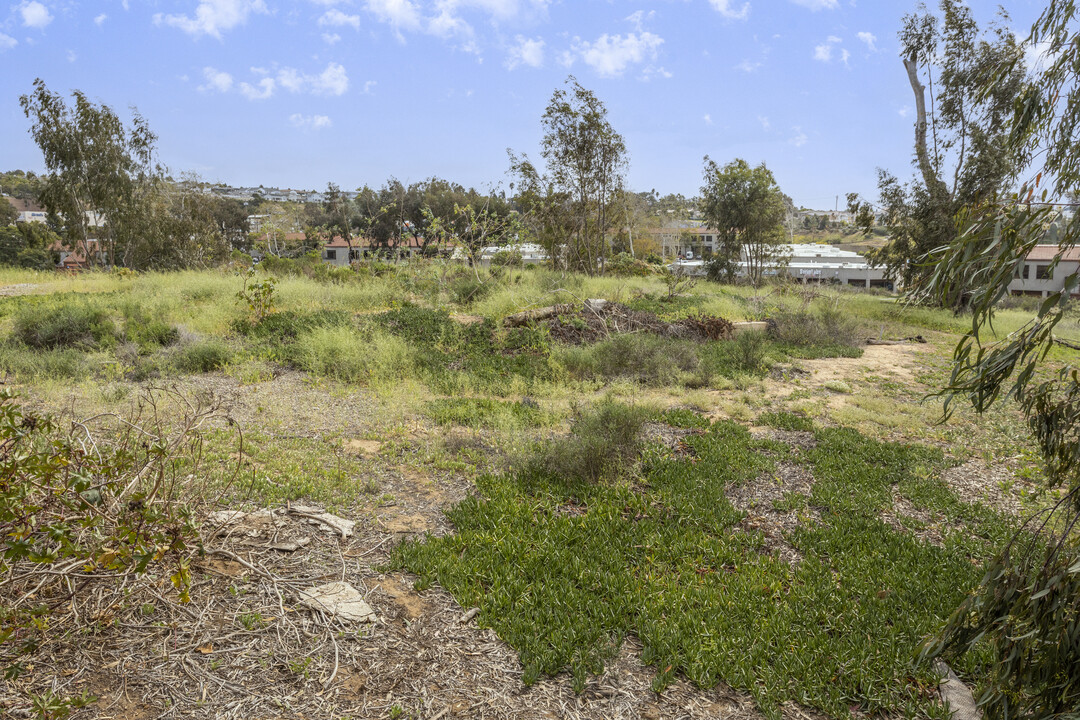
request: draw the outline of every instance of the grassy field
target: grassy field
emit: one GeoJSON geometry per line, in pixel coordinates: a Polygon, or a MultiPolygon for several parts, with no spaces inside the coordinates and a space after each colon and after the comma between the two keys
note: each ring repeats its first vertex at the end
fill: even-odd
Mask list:
{"type": "MultiPolygon", "coordinates": [[[[835,718],[876,714],[945,718],[932,669],[916,660],[920,646],[980,578],[980,568],[1012,534],[1019,514],[1046,501],[1027,430],[1009,406],[982,418],[961,409],[950,423],[939,425],[940,401],[925,398],[947,378],[949,353],[967,318],[844,289],[722,287],[702,282],[672,298],[658,278],[586,278],[533,269],[482,275],[437,262],[340,272],[279,273],[263,313],[238,296],[245,279],[236,270],[132,275],[89,273],[67,276],[0,270],[0,372],[25,403],[75,417],[128,411],[148,387],[219,398],[245,435],[239,452],[231,424],[208,425],[199,450],[199,507],[272,508],[300,500],[354,519],[362,531],[328,555],[310,549],[310,562],[343,563],[335,572],[363,584],[376,611],[393,619],[424,603],[429,611],[382,631],[387,643],[423,629],[435,608],[479,608],[478,623],[511,647],[521,665],[501,665],[509,688],[531,686],[548,695],[533,708],[569,692],[583,717],[616,717],[602,702],[581,705],[631,646],[650,679],[633,712],[724,690],[767,717],[792,716],[797,708],[835,718]],[[731,321],[770,319],[772,330],[709,343],[673,332],[622,331],[613,315],[597,331],[583,315],[513,328],[501,322],[513,312],[603,297],[656,327],[716,315],[731,321]],[[864,341],[918,336],[927,343],[867,346],[864,341]]],[[[386,702],[348,706],[346,684],[365,664],[341,673],[338,652],[363,652],[371,636],[343,636],[279,682],[305,697],[330,692],[337,717],[428,717],[441,709],[430,693],[383,681],[371,665],[366,687],[386,702]]],[[[254,638],[281,638],[284,616],[253,624],[243,596],[261,581],[256,572],[232,581],[227,612],[254,638]]],[[[988,657],[970,655],[954,668],[975,687],[988,671],[988,657]]],[[[1032,314],[1019,306],[997,314],[999,337],[1022,327],[1032,314]]],[[[1076,320],[1068,320],[1060,335],[1080,340],[1076,320]]],[[[145,695],[147,714],[164,701],[145,695]]],[[[463,679],[453,693],[471,693],[463,679]]]]}

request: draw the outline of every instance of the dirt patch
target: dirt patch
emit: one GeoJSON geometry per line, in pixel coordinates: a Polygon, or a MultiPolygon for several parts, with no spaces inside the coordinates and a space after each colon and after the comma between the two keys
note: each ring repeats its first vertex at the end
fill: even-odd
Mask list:
{"type": "Polygon", "coordinates": [[[374,440],[369,440],[355,439],[346,442],[345,447],[346,451],[356,455],[367,456],[372,456],[377,455],[383,446],[383,442],[374,440]]]}
{"type": "Polygon", "coordinates": [[[413,589],[394,577],[388,576],[373,582],[373,587],[382,591],[398,605],[407,618],[414,619],[421,617],[429,611],[428,603],[413,589]]]}
{"type": "Polygon", "coordinates": [[[943,547],[944,543],[943,527],[948,523],[944,516],[926,509],[916,507],[912,502],[898,493],[894,489],[892,508],[882,511],[881,516],[882,520],[899,533],[910,534],[923,542],[939,547],[943,547]],[[904,519],[914,520],[920,527],[912,528],[902,523],[904,519]]]}
{"type": "Polygon", "coordinates": [[[468,326],[483,323],[485,320],[484,316],[464,314],[453,314],[449,316],[451,320],[462,325],[468,326]]]}
{"type": "Polygon", "coordinates": [[[30,294],[36,291],[42,285],[30,283],[19,283],[0,287],[0,297],[12,297],[30,294]]]}
{"type": "Polygon", "coordinates": [[[969,503],[980,503],[1005,514],[1018,515],[1022,512],[1023,507],[1020,497],[1023,490],[1031,489],[1032,485],[1026,481],[1017,477],[1005,466],[988,467],[982,460],[971,460],[959,466],[946,470],[943,475],[943,479],[962,501],[969,503]]]}
{"type": "Polygon", "coordinates": [[[687,428],[678,428],[662,423],[651,422],[644,424],[637,439],[642,443],[656,443],[678,454],[692,454],[692,448],[685,442],[689,436],[703,434],[704,430],[687,428]]]}
{"type": "Polygon", "coordinates": [[[805,507],[805,500],[801,503],[793,501],[793,496],[809,497],[814,480],[808,468],[788,462],[782,462],[777,465],[775,474],[763,475],[750,482],[728,488],[725,493],[734,508],[746,514],[738,525],[743,531],[761,533],[763,540],[762,551],[767,554],[775,553],[788,563],[794,565],[801,561],[803,555],[786,540],[789,534],[800,527],[806,519],[816,520],[819,516],[816,509],[805,507]],[[784,509],[777,506],[785,502],[791,504],[791,509],[784,509]]]}

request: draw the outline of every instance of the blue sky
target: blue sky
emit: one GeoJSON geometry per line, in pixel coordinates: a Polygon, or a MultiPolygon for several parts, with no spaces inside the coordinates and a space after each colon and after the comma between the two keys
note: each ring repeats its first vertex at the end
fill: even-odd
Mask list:
{"type": "MultiPolygon", "coordinates": [[[[210,181],[318,189],[333,181],[345,188],[380,184],[391,175],[407,183],[435,175],[480,188],[507,182],[507,147],[539,159],[542,114],[555,88],[571,73],[607,105],[610,123],[624,136],[630,157],[628,183],[633,189],[698,194],[704,154],[723,164],[736,157],[767,164],[795,203],[823,210],[849,190],[876,197],[876,167],[909,176],[913,133],[912,94],[898,54],[897,29],[916,3],[879,0],[374,0],[25,0],[0,7],[0,169],[44,169],[17,101],[37,76],[58,93],[77,89],[123,113],[135,105],[159,137],[160,158],[176,175],[189,170],[210,181]]],[[[1011,0],[1003,3],[1022,36],[1045,2],[1011,0]]],[[[969,2],[981,24],[991,19],[998,2],[969,2]]]]}

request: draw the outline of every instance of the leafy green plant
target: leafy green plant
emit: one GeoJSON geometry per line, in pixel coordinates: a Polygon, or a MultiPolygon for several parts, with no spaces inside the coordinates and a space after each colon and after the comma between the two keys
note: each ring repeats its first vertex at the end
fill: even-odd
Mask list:
{"type": "Polygon", "coordinates": [[[253,266],[247,272],[244,277],[243,287],[237,294],[236,298],[246,304],[251,313],[251,318],[254,323],[258,323],[273,312],[275,287],[277,281],[275,277],[268,276],[256,282],[256,271],[253,266]]]}
{"type": "Polygon", "coordinates": [[[641,447],[641,429],[653,412],[643,406],[625,405],[606,398],[587,409],[577,411],[573,419],[569,437],[550,442],[538,458],[538,466],[556,476],[569,480],[595,483],[607,479],[613,479],[626,472],[636,460],[641,447]]]}
{"type": "Polygon", "coordinates": [[[174,360],[176,367],[185,372],[194,373],[203,373],[221,369],[226,366],[233,356],[231,349],[221,341],[209,340],[192,344],[182,348],[176,355],[174,360]]]}

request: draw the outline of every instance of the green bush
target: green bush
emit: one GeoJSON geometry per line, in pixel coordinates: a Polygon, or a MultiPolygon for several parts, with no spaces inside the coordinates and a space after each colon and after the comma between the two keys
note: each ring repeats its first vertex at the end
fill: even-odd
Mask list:
{"type": "Polygon", "coordinates": [[[575,414],[569,436],[550,442],[538,456],[539,468],[563,479],[593,483],[624,476],[636,462],[642,445],[641,432],[644,425],[655,412],[641,406],[627,405],[607,399],[575,414]]]}
{"type": "Polygon", "coordinates": [[[817,346],[822,347],[834,346],[853,347],[860,343],[860,326],[849,314],[842,311],[836,304],[819,307],[816,312],[808,310],[791,310],[781,309],[772,314],[771,318],[774,322],[770,330],[771,336],[780,343],[796,346],[807,347],[817,346]]]}
{"type": "Polygon", "coordinates": [[[296,366],[312,374],[351,383],[365,383],[408,377],[414,370],[413,351],[405,341],[381,330],[370,326],[357,331],[347,327],[331,326],[312,328],[299,337],[290,351],[290,356],[296,366]]]}
{"type": "Polygon", "coordinates": [[[222,342],[214,340],[208,340],[189,345],[181,349],[177,354],[174,360],[175,366],[181,371],[191,373],[203,373],[222,369],[231,359],[233,354],[230,348],[222,342]]]}
{"type": "Polygon", "coordinates": [[[651,386],[662,386],[680,383],[689,375],[698,370],[700,363],[697,347],[692,342],[666,338],[646,333],[616,335],[610,339],[593,345],[563,350],[563,364],[572,375],[584,379],[627,379],[651,386]]]}
{"type": "Polygon", "coordinates": [[[617,276],[626,277],[645,277],[651,275],[654,269],[648,262],[636,259],[628,253],[619,253],[610,259],[607,264],[605,269],[607,273],[617,276]]]}
{"type": "Polygon", "coordinates": [[[470,273],[466,273],[452,279],[448,287],[451,300],[456,304],[465,306],[482,300],[491,295],[498,284],[491,277],[483,278],[470,273]]]}
{"type": "Polygon", "coordinates": [[[89,350],[112,346],[118,337],[115,323],[104,310],[95,307],[84,301],[68,300],[56,303],[30,305],[20,308],[14,320],[13,336],[25,345],[37,349],[54,349],[71,348],[89,350]]]}
{"type": "Polygon", "coordinates": [[[20,343],[0,343],[0,369],[20,380],[31,380],[40,378],[59,379],[79,379],[88,375],[86,353],[72,349],[51,349],[43,350],[30,348],[20,343]]]}

